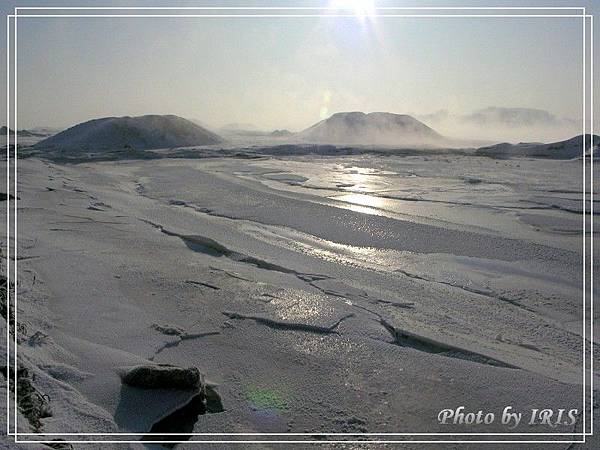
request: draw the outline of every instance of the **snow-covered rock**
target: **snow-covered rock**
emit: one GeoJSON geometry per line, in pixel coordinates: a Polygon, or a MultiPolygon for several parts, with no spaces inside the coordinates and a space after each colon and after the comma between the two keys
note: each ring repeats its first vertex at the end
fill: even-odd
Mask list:
{"type": "Polygon", "coordinates": [[[146,389],[170,389],[193,390],[200,389],[203,384],[203,378],[198,369],[194,367],[185,368],[169,365],[162,365],[143,365],[121,368],[120,371],[122,382],[128,386],[146,389]]]}

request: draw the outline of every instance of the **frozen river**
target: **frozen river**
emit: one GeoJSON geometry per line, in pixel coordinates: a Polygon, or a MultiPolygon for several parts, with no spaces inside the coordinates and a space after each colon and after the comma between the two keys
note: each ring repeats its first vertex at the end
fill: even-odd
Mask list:
{"type": "MultiPolygon", "coordinates": [[[[39,328],[49,338],[41,345],[20,344],[20,357],[35,366],[48,391],[64,389],[56,380],[74,389],[73,408],[58,406],[44,430],[82,429],[144,432],[182,400],[165,394],[149,400],[121,388],[116,369],[120,366],[147,361],[199,367],[217,387],[226,411],[202,416],[193,425],[194,432],[350,432],[505,432],[501,423],[464,427],[438,424],[439,410],[461,406],[498,412],[508,405],[528,411],[531,407],[581,409],[582,357],[582,227],[581,162],[522,159],[504,160],[451,154],[420,156],[297,156],[100,162],[60,165],[31,158],[19,161],[19,233],[20,317],[28,329],[25,340],[39,328]],[[179,336],[164,334],[165,324],[181,330],[179,336]]],[[[521,425],[519,431],[548,432],[548,427],[521,425]]],[[[559,425],[555,431],[572,432],[573,426],[559,425]]]]}

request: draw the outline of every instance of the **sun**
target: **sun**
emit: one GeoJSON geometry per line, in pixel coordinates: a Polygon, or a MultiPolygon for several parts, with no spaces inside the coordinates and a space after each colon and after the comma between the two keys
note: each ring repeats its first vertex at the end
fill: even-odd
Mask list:
{"type": "Polygon", "coordinates": [[[351,10],[358,19],[362,21],[366,18],[375,14],[375,0],[332,0],[330,4],[332,8],[346,11],[351,10]]]}

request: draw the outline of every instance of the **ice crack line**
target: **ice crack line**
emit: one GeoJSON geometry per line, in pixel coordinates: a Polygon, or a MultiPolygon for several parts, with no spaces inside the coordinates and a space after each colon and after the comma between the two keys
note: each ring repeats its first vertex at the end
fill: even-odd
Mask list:
{"type": "Polygon", "coordinates": [[[322,326],[296,322],[279,321],[260,316],[248,315],[235,312],[224,311],[223,314],[231,319],[238,320],[252,320],[256,322],[267,326],[271,328],[280,329],[300,331],[319,334],[328,334],[337,333],[336,328],[345,320],[355,315],[353,314],[348,314],[344,316],[330,326],[322,326]]]}
{"type": "Polygon", "coordinates": [[[454,284],[450,282],[432,279],[414,274],[400,269],[396,269],[395,272],[400,273],[405,276],[411,278],[431,283],[435,283],[462,290],[467,292],[502,301],[517,307],[533,313],[537,313],[534,309],[526,306],[518,302],[517,301],[501,295],[494,295],[485,291],[454,284]]]}
{"type": "Polygon", "coordinates": [[[485,355],[432,339],[427,337],[421,336],[406,330],[400,329],[391,324],[383,318],[380,321],[381,325],[387,330],[394,340],[394,344],[404,347],[409,347],[424,352],[471,361],[483,364],[515,369],[518,367],[485,355]]]}
{"type": "Polygon", "coordinates": [[[209,336],[221,334],[219,331],[212,331],[210,332],[199,333],[187,334],[182,334],[177,336],[178,340],[173,341],[165,343],[164,345],[160,347],[155,351],[154,355],[147,359],[153,361],[155,357],[159,355],[162,351],[168,348],[176,347],[184,341],[187,340],[197,339],[209,336]]]}

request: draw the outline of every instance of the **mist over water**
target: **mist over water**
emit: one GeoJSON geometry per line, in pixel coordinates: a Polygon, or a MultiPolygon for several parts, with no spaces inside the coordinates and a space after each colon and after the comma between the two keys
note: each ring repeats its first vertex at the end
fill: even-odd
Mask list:
{"type": "Polygon", "coordinates": [[[582,133],[582,119],[557,116],[545,110],[530,108],[506,107],[490,107],[463,114],[453,112],[443,109],[427,114],[417,115],[416,117],[445,135],[465,139],[484,140],[498,142],[549,142],[563,140],[582,133]]]}

